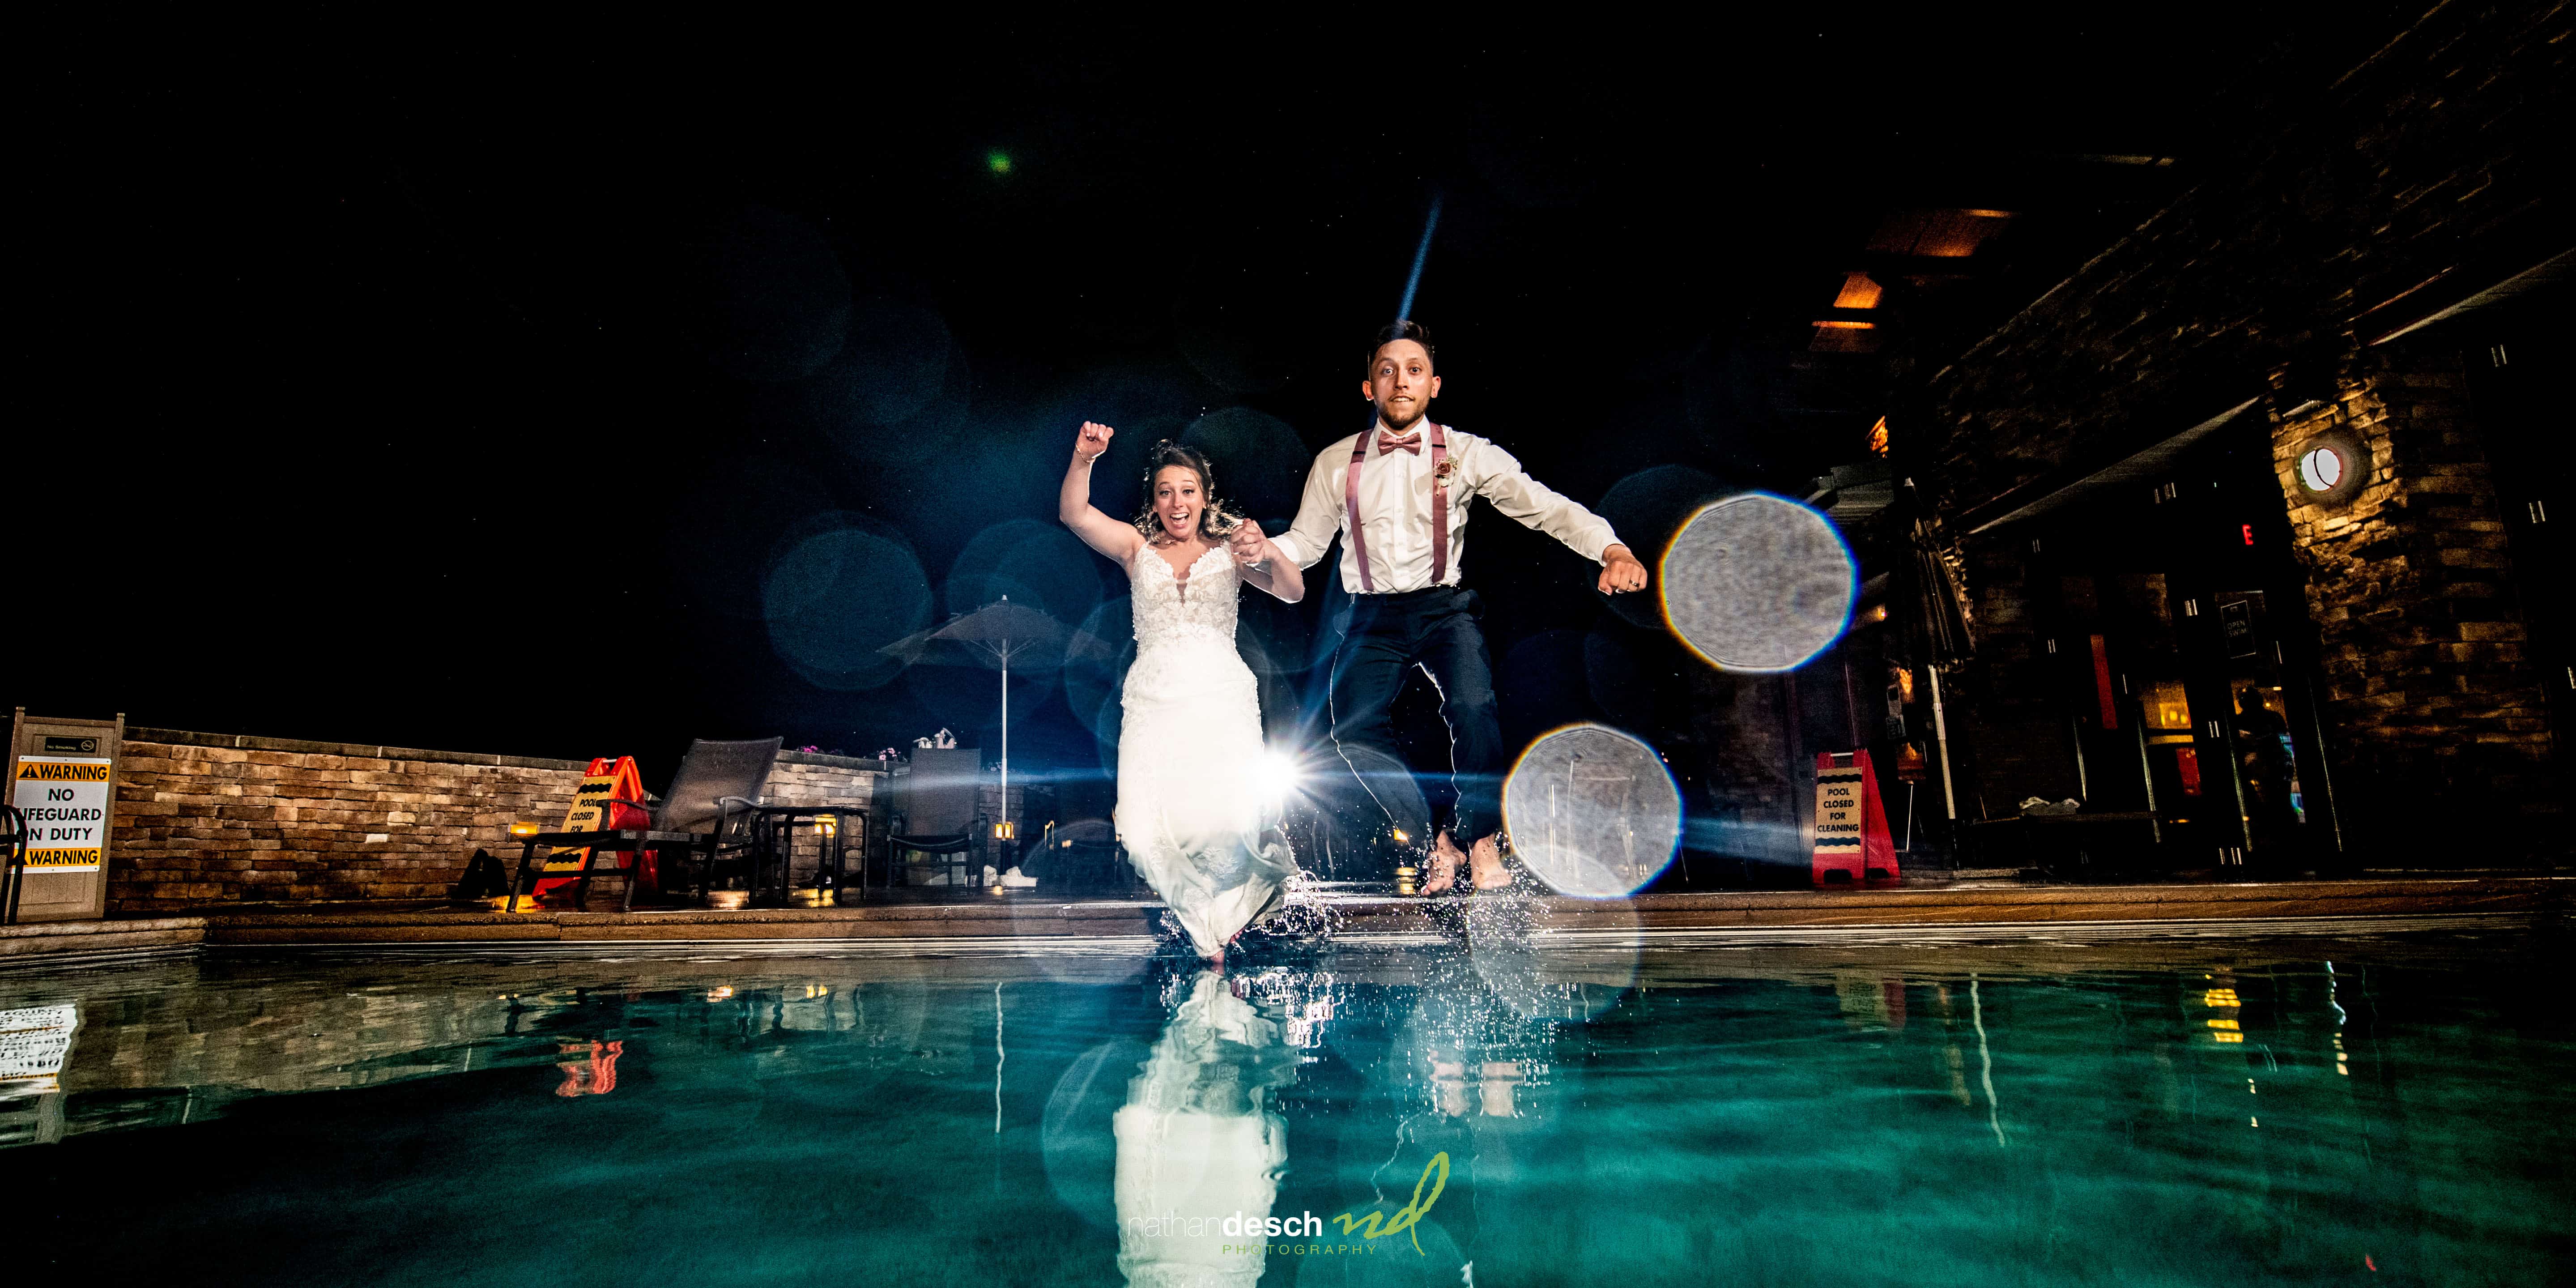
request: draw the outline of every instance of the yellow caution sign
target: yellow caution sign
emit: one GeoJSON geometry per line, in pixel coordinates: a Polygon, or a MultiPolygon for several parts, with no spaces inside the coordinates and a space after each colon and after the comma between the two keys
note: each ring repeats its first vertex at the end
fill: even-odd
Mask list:
{"type": "MultiPolygon", "coordinates": [[[[649,826],[649,815],[633,806],[608,804],[614,800],[641,801],[646,798],[633,757],[603,758],[595,758],[558,831],[579,832],[643,828],[649,826]]],[[[580,872],[589,853],[584,847],[556,847],[542,865],[547,874],[580,872]]],[[[562,883],[541,881],[536,888],[544,892],[562,883]]],[[[631,861],[622,853],[618,857],[620,867],[631,861]]]]}
{"type": "Polygon", "coordinates": [[[95,872],[102,869],[113,765],[107,758],[21,757],[12,785],[12,804],[23,814],[28,828],[27,867],[32,872],[61,873],[95,872]]]}

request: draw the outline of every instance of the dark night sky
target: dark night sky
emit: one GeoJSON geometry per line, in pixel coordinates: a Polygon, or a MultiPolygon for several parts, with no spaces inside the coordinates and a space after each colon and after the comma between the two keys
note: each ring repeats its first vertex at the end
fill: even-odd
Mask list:
{"type": "MultiPolygon", "coordinates": [[[[1283,518],[1310,451],[1363,422],[1354,380],[1366,334],[1390,315],[1433,191],[1447,201],[1416,311],[1444,346],[1442,420],[1501,439],[1543,480],[1590,504],[1652,466],[1779,490],[1857,453],[1855,424],[1782,411],[1767,382],[1882,211],[1907,204],[2027,208],[2014,290],[2025,299],[2132,222],[2153,192],[2104,187],[2050,158],[2083,152],[2178,155],[2182,179],[2257,107],[2246,71],[2317,35],[2291,14],[2242,5],[2148,5],[2120,17],[1936,12],[1591,32],[1465,28],[1407,12],[1382,24],[1217,33],[971,20],[940,28],[217,30],[180,34],[58,27],[19,52],[21,248],[13,472],[23,626],[1,702],[166,727],[560,756],[637,751],[657,779],[688,736],[775,734],[853,753],[994,715],[989,674],[871,667],[873,642],[1002,588],[1078,618],[1124,588],[1052,525],[1053,489],[1079,419],[1117,424],[1123,456],[1194,426],[1219,449],[1219,489],[1283,518]]],[[[1583,716],[1644,721],[1679,652],[1601,604],[1575,556],[1486,512],[1471,565],[1516,731],[1583,716]]],[[[1100,680],[1036,681],[1014,698],[1017,757],[1089,764],[1077,713],[1108,692],[1100,680]]],[[[1284,656],[1311,627],[1321,596],[1263,626],[1284,656]]],[[[1133,505],[1133,469],[1104,470],[1103,506],[1133,505]]],[[[1653,544],[1648,501],[1622,535],[1653,544]]]]}

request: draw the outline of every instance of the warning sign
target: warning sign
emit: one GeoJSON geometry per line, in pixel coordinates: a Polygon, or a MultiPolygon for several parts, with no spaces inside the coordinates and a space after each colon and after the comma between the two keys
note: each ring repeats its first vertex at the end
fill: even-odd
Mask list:
{"type": "MultiPolygon", "coordinates": [[[[595,758],[558,831],[567,832],[640,829],[650,827],[650,814],[632,805],[613,802],[645,800],[638,767],[632,757],[607,758],[595,758]]],[[[571,874],[578,874],[590,860],[590,851],[585,847],[563,846],[554,848],[542,863],[548,877],[535,884],[540,895],[572,885],[571,874]]],[[[658,872],[647,850],[636,875],[641,889],[658,890],[658,872]]],[[[621,868],[637,864],[633,851],[610,851],[611,861],[621,868]]]]}
{"type": "Polygon", "coordinates": [[[78,1006],[66,1004],[0,1010],[0,1085],[14,1092],[52,1090],[66,1060],[78,1022],[78,1006]]]}
{"type": "Polygon", "coordinates": [[[30,872],[73,873],[100,871],[103,862],[112,762],[106,758],[23,756],[17,763],[11,802],[25,817],[29,835],[25,864],[30,872]]]}
{"type": "Polygon", "coordinates": [[[1818,796],[1813,871],[1815,884],[1897,878],[1899,873],[1883,807],[1867,750],[1850,753],[1819,753],[1817,760],[1818,796]]]}

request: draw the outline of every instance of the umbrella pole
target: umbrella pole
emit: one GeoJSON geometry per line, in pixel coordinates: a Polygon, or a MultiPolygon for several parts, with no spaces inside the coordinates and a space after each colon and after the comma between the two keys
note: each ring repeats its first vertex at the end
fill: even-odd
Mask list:
{"type": "Polygon", "coordinates": [[[1002,821],[1007,823],[1009,819],[1009,764],[1008,655],[1005,651],[1001,671],[1001,725],[1000,798],[998,809],[1002,821]]]}

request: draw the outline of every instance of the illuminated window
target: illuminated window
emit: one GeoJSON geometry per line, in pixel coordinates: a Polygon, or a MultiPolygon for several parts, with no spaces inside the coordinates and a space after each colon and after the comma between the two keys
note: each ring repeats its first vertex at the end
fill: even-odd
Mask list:
{"type": "Polygon", "coordinates": [[[2188,732],[2192,726],[2190,706],[2183,683],[2178,679],[2150,680],[2143,696],[2143,711],[2146,725],[2150,730],[2188,732]]]}

